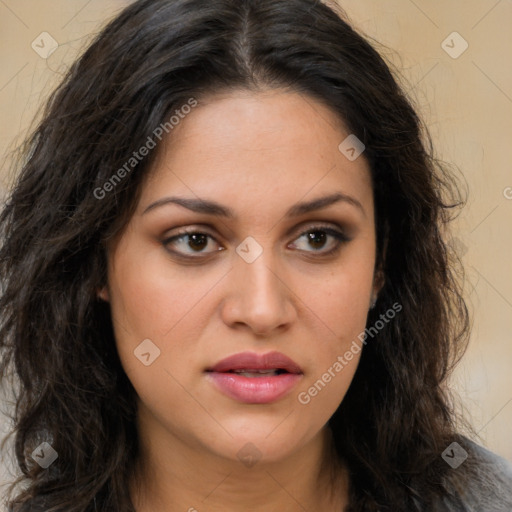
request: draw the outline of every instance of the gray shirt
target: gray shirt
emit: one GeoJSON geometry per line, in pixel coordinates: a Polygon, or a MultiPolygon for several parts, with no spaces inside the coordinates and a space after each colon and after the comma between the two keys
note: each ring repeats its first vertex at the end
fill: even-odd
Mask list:
{"type": "MultiPolygon", "coordinates": [[[[453,490],[452,497],[445,497],[433,508],[433,512],[512,512],[512,464],[506,460],[466,438],[464,446],[468,459],[473,456],[478,462],[478,477],[471,479],[463,490],[453,490]]],[[[458,471],[456,467],[450,471],[458,471]]]]}

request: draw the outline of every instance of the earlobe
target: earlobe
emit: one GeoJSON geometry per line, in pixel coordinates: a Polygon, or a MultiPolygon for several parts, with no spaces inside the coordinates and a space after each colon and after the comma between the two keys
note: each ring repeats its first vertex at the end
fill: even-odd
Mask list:
{"type": "Polygon", "coordinates": [[[382,270],[378,270],[374,278],[374,295],[376,296],[379,294],[383,287],[385,283],[385,278],[384,274],[382,270]]]}
{"type": "Polygon", "coordinates": [[[97,290],[97,296],[100,300],[101,299],[106,302],[109,302],[109,294],[107,286],[106,285],[100,289],[97,290]]]}
{"type": "Polygon", "coordinates": [[[375,307],[379,294],[385,283],[385,277],[382,269],[377,269],[374,275],[372,295],[370,306],[370,309],[373,309],[375,307]]]}

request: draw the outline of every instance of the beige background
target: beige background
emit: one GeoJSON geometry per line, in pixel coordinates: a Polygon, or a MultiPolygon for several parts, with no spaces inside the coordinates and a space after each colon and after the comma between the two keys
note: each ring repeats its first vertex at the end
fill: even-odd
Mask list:
{"type": "MultiPolygon", "coordinates": [[[[426,120],[441,158],[455,164],[465,174],[470,194],[467,206],[457,221],[454,242],[462,255],[467,271],[467,296],[474,314],[474,327],[470,348],[452,380],[473,423],[487,447],[512,461],[512,285],[510,255],[512,247],[512,47],[512,0],[339,0],[355,26],[387,47],[380,50],[403,72],[407,89],[426,120]],[[470,46],[457,58],[452,58],[440,45],[455,30],[470,46]]],[[[0,185],[5,191],[10,182],[8,154],[23,138],[36,112],[69,63],[106,21],[129,2],[118,0],[0,0],[0,185]],[[48,32],[60,45],[48,59],[41,58],[30,45],[42,32],[48,32]]],[[[451,35],[447,41],[452,53],[462,48],[462,41],[451,35]]]]}

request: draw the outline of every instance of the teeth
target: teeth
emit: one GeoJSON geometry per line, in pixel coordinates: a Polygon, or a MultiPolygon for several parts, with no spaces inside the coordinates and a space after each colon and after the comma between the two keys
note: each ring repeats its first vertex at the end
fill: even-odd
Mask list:
{"type": "Polygon", "coordinates": [[[239,370],[233,370],[233,373],[244,376],[245,377],[253,377],[272,376],[279,375],[279,374],[278,370],[271,369],[261,370],[254,370],[250,369],[250,370],[241,369],[239,370]]]}

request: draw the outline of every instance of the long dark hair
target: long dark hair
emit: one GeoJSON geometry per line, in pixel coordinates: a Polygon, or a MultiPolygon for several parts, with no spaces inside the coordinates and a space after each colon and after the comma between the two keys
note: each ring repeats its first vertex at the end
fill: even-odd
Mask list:
{"type": "Polygon", "coordinates": [[[317,0],[138,0],[124,10],[95,39],[50,98],[41,121],[25,148],[19,178],[1,214],[0,277],[2,281],[0,332],[1,372],[17,390],[14,416],[15,454],[23,475],[11,493],[12,510],[95,511],[134,511],[126,490],[138,453],[134,391],[123,370],[116,354],[109,305],[97,299],[96,292],[106,281],[106,243],[121,232],[134,210],[143,180],[156,152],[139,161],[110,187],[106,198],[97,193],[172,113],[190,101],[221,90],[284,88],[325,103],[366,146],[365,155],[371,167],[376,210],[377,266],[386,278],[376,306],[367,317],[370,326],[396,302],[403,310],[366,345],[350,389],[330,421],[337,452],[350,471],[350,511],[420,510],[448,492],[447,481],[463,486],[470,467],[467,463],[453,473],[440,454],[457,437],[452,401],[443,384],[467,344],[468,314],[442,232],[460,198],[447,166],[435,158],[430,136],[384,59],[336,10],[317,0]],[[43,470],[30,455],[45,440],[58,452],[58,462],[43,470]]]}

